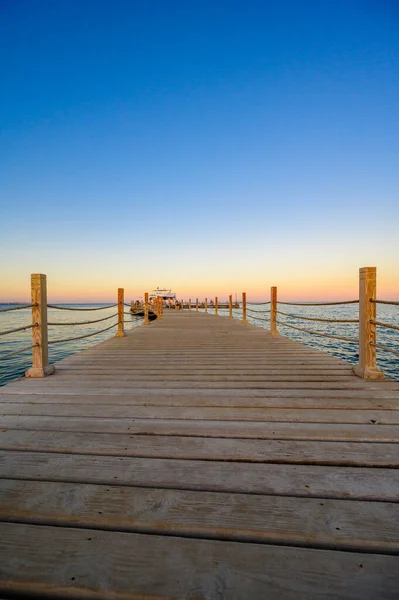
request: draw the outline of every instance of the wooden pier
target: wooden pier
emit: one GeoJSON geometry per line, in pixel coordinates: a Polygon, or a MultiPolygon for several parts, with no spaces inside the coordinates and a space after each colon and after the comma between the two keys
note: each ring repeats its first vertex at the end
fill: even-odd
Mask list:
{"type": "Polygon", "coordinates": [[[327,354],[237,320],[191,311],[166,311],[162,319],[130,331],[59,362],[52,377],[18,380],[0,389],[0,598],[164,598],[246,600],[337,599],[382,600],[399,598],[399,384],[385,380],[367,381],[355,376],[350,365],[327,354]]]}

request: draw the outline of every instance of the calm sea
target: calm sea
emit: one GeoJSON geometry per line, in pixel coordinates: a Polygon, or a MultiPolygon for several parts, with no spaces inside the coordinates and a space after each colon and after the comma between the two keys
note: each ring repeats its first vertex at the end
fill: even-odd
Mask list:
{"type": "MultiPolygon", "coordinates": [[[[2,356],[19,348],[31,344],[31,330],[0,337],[0,386],[23,375],[24,371],[31,366],[31,351],[2,360],[2,356]]],[[[356,344],[307,334],[278,324],[281,334],[332,354],[353,364],[358,363],[358,352],[356,344]]],[[[284,312],[297,315],[337,319],[357,319],[358,305],[308,307],[302,306],[293,307],[280,305],[279,309],[284,312]]],[[[356,339],[358,335],[358,324],[328,323],[305,321],[278,314],[278,319],[308,330],[356,339]]],[[[49,355],[51,364],[113,336],[116,328],[86,339],[61,343],[49,346],[49,355]]],[[[48,322],[67,322],[92,320],[112,315],[116,312],[116,307],[92,312],[65,311],[53,309],[48,310],[48,322]]],[[[91,325],[49,327],[49,340],[61,339],[75,337],[103,329],[116,321],[112,319],[91,325]]],[[[0,332],[31,323],[31,309],[24,309],[16,311],[0,313],[0,332]]],[[[378,365],[388,377],[399,382],[399,357],[387,352],[377,351],[378,365]]],[[[377,319],[392,325],[398,325],[399,317],[399,307],[384,305],[377,305],[377,319]]],[[[377,342],[399,352],[399,332],[378,328],[377,342]]],[[[267,318],[269,313],[264,314],[248,312],[248,321],[260,327],[269,328],[269,321],[256,321],[256,316],[267,318]]],[[[125,315],[125,329],[142,325],[142,319],[125,315]]],[[[98,305],[66,305],[75,308],[88,308],[102,306],[98,305]]],[[[261,310],[268,307],[260,305],[249,305],[249,309],[261,310]]],[[[234,310],[234,318],[241,318],[241,310],[234,310]]],[[[219,314],[227,316],[228,310],[220,309],[219,314]]],[[[3,304],[0,309],[9,306],[3,304]]]]}

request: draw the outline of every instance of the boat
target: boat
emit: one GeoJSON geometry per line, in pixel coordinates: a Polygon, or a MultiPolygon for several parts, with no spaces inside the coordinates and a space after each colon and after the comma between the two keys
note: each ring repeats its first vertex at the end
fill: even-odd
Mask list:
{"type": "MultiPolygon", "coordinates": [[[[133,316],[140,317],[144,317],[144,311],[142,308],[138,309],[131,308],[130,311],[132,315],[133,316]]],[[[148,315],[148,320],[151,321],[156,319],[157,317],[157,315],[150,309],[149,308],[148,315]]]]}
{"type": "Polygon", "coordinates": [[[163,288],[159,288],[154,289],[149,296],[149,301],[152,302],[158,299],[162,299],[163,305],[166,307],[175,307],[177,302],[176,295],[171,289],[163,288]]]}
{"type": "MultiPolygon", "coordinates": [[[[149,302],[150,306],[148,312],[148,318],[150,321],[156,319],[157,315],[155,311],[151,307],[161,300],[164,307],[171,307],[176,308],[177,305],[179,305],[176,298],[176,294],[169,289],[163,288],[159,288],[154,289],[149,296],[149,302]]],[[[143,301],[138,300],[132,304],[130,311],[133,316],[144,317],[144,306],[143,301]]]]}

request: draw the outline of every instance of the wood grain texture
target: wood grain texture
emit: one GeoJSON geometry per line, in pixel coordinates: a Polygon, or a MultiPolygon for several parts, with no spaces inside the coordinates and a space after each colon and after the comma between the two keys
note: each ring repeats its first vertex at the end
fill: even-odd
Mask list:
{"type": "Polygon", "coordinates": [[[251,463],[146,458],[27,452],[0,451],[0,470],[2,478],[28,479],[84,483],[117,484],[145,487],[159,487],[176,489],[218,491],[289,496],[364,500],[399,502],[399,471],[395,469],[342,467],[264,463],[251,463]]]}
{"type": "MultiPolygon", "coordinates": [[[[245,407],[190,407],[134,406],[102,405],[101,410],[102,417],[145,419],[164,419],[210,421],[240,421],[310,423],[328,423],[349,424],[353,423],[374,424],[388,424],[399,425],[399,411],[348,409],[343,410],[307,408],[299,408],[293,409],[285,408],[245,407]]],[[[99,415],[99,408],[92,405],[58,404],[0,403],[0,415],[20,415],[70,417],[87,417],[99,415]]]]}
{"type": "Polygon", "coordinates": [[[392,522],[399,521],[399,504],[371,502],[267,496],[133,487],[8,480],[2,480],[0,488],[0,520],[36,524],[77,526],[85,528],[150,533],[162,532],[183,537],[195,537],[333,549],[399,554],[399,531],[392,528],[392,522]]]}
{"type": "Polygon", "coordinates": [[[395,556],[341,552],[206,540],[69,528],[62,528],[62,536],[57,535],[59,529],[53,527],[3,523],[0,526],[0,553],[3,558],[0,570],[1,591],[19,593],[34,592],[40,597],[113,599],[142,598],[174,598],[218,600],[241,600],[245,598],[267,598],[273,600],[321,599],[327,596],[332,600],[396,600],[399,587],[399,559],[395,556]],[[14,560],[16,548],[20,559],[14,560]]]}
{"type": "Polygon", "coordinates": [[[0,431],[0,449],[5,450],[52,452],[58,453],[87,454],[165,458],[249,462],[262,462],[340,466],[399,467],[399,444],[385,443],[279,440],[270,440],[231,438],[210,438],[174,436],[138,435],[102,433],[20,430],[7,429],[0,431]]]}
{"type": "Polygon", "coordinates": [[[32,429],[44,431],[106,432],[138,434],[145,435],[185,436],[229,438],[278,439],[380,442],[399,442],[399,425],[380,425],[376,423],[362,424],[269,422],[265,421],[223,421],[156,419],[124,418],[88,417],[5,415],[1,417],[1,423],[2,429],[32,429]]]}

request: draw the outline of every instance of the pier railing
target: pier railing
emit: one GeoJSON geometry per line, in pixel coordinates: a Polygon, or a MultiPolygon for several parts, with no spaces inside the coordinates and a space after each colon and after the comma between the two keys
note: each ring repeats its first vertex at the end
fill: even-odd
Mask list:
{"type": "MultiPolygon", "coordinates": [[[[377,320],[376,311],[376,304],[399,306],[399,301],[380,300],[376,298],[376,267],[364,267],[359,270],[359,299],[330,302],[283,302],[278,300],[276,286],[270,288],[270,300],[259,302],[248,302],[243,292],[240,307],[235,316],[247,323],[249,317],[251,323],[266,329],[268,323],[270,335],[279,335],[278,326],[286,327],[303,333],[310,336],[318,336],[351,344],[358,348],[359,362],[353,369],[356,375],[365,379],[382,379],[384,375],[377,365],[377,349],[399,356],[399,350],[377,343],[377,327],[384,328],[393,331],[399,331],[399,326],[377,320]],[[358,318],[330,318],[323,316],[298,314],[287,311],[286,307],[342,307],[359,304],[358,318]],[[357,326],[358,337],[339,335],[327,331],[322,332],[297,325],[296,320],[301,321],[328,324],[348,324],[357,326]]],[[[229,318],[233,316],[230,295],[229,300],[229,318]]],[[[203,304],[205,311],[209,312],[207,298],[203,304]]]]}
{"type": "MultiPolygon", "coordinates": [[[[269,300],[262,302],[248,302],[244,291],[240,301],[233,302],[232,295],[225,301],[220,302],[218,297],[203,300],[195,299],[195,304],[189,299],[187,303],[182,300],[177,304],[176,308],[207,312],[214,311],[215,315],[239,318],[245,323],[250,322],[265,329],[268,322],[270,335],[279,336],[278,326],[299,331],[310,336],[318,336],[348,343],[358,347],[359,361],[353,371],[360,377],[366,379],[381,379],[384,375],[377,365],[377,349],[399,356],[399,350],[377,343],[377,328],[381,328],[394,332],[399,332],[399,326],[381,321],[377,319],[377,304],[399,306],[399,301],[376,299],[376,267],[364,267],[359,270],[359,299],[330,302],[283,302],[278,300],[277,287],[271,287],[269,300]],[[334,307],[359,304],[358,318],[331,318],[293,312],[287,312],[287,307],[334,307]],[[358,332],[358,337],[338,335],[329,331],[316,331],[312,328],[299,326],[296,321],[303,321],[313,323],[355,325],[358,332]],[[223,311],[228,310],[227,316],[223,311]]],[[[124,302],[124,288],[118,288],[117,302],[106,306],[92,307],[75,307],[47,304],[47,288],[46,275],[34,273],[31,277],[31,304],[13,306],[0,309],[0,313],[32,308],[32,323],[11,329],[0,331],[0,337],[28,330],[32,330],[32,341],[29,345],[0,356],[1,360],[32,350],[32,367],[25,372],[27,377],[43,377],[54,372],[54,366],[49,364],[48,347],[54,344],[60,344],[92,337],[118,327],[115,336],[124,337],[124,316],[132,312],[125,312],[125,307],[130,305],[124,302]],[[117,307],[117,312],[100,318],[64,322],[60,321],[48,321],[47,310],[91,312],[109,309],[117,307]],[[107,327],[78,336],[48,339],[49,327],[83,326],[107,322],[107,327]]],[[[146,292],[143,303],[139,306],[143,310],[144,324],[148,326],[150,311],[161,319],[163,314],[163,303],[160,298],[150,301],[146,292]]]]}
{"type": "Polygon", "coordinates": [[[124,302],[124,288],[118,288],[117,303],[108,305],[96,307],[76,307],[47,304],[47,279],[45,274],[31,274],[31,296],[32,302],[29,304],[12,306],[0,309],[0,313],[15,311],[28,308],[32,308],[32,323],[27,325],[7,330],[0,331],[0,336],[9,335],[22,331],[32,329],[32,343],[28,346],[24,346],[12,352],[0,355],[0,360],[7,359],[32,349],[32,366],[25,373],[25,377],[43,377],[54,373],[54,366],[49,364],[48,347],[52,345],[80,340],[98,335],[117,327],[115,337],[121,337],[125,335],[124,328],[124,315],[131,313],[125,312],[124,307],[129,305],[124,302]],[[117,306],[117,312],[102,318],[66,321],[48,321],[48,308],[59,311],[84,312],[103,311],[117,306]],[[98,330],[81,335],[56,339],[49,339],[48,333],[50,327],[83,326],[106,322],[114,319],[112,324],[98,330]]]}

